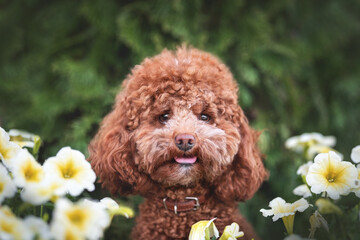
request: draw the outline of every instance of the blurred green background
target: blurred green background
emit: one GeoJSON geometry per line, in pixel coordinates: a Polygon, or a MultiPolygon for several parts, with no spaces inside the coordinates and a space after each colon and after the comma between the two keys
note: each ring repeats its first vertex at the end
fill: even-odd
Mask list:
{"type": "MultiPolygon", "coordinates": [[[[336,149],[343,153],[348,160],[351,148],[360,143],[359,119],[360,115],[360,0],[330,0],[324,1],[296,0],[225,0],[221,1],[211,0],[118,1],[28,0],[1,0],[0,5],[0,125],[7,130],[14,128],[26,130],[40,135],[44,141],[41,155],[42,159],[54,154],[63,146],[70,146],[87,154],[87,145],[96,132],[101,119],[110,109],[121,82],[133,66],[140,63],[144,58],[158,53],[164,48],[174,49],[178,45],[185,43],[217,55],[229,66],[240,86],[239,101],[254,128],[264,131],[259,145],[267,156],[265,163],[271,174],[270,178],[250,202],[240,204],[241,209],[263,239],[283,239],[285,230],[281,223],[262,216],[258,209],[267,207],[269,201],[279,195],[289,202],[299,198],[290,192],[298,184],[296,170],[300,160],[284,148],[284,141],[290,136],[313,131],[336,136],[338,141],[336,149]]],[[[134,221],[117,218],[107,232],[106,239],[126,239],[134,221]]],[[[296,217],[295,222],[295,232],[307,237],[309,225],[306,218],[296,217]]],[[[142,199],[138,197],[122,198],[123,202],[135,208],[142,199]]],[[[107,195],[99,191],[95,195],[107,195]]]]}

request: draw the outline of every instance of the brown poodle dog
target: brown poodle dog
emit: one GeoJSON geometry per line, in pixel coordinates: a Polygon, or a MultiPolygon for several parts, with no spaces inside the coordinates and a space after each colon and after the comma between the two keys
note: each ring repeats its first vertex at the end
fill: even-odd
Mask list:
{"type": "Polygon", "coordinates": [[[103,185],[113,194],[140,194],[146,199],[140,206],[140,213],[132,233],[132,239],[187,239],[192,225],[201,220],[209,220],[216,217],[215,224],[220,231],[233,222],[237,222],[245,235],[243,239],[257,238],[252,227],[237,210],[237,201],[243,201],[251,198],[265,178],[267,174],[264,168],[256,142],[259,134],[249,127],[248,121],[238,103],[237,95],[238,89],[235,80],[227,67],[212,55],[193,48],[182,47],[173,52],[166,50],[154,57],[145,59],[142,64],[135,67],[123,83],[123,89],[117,96],[113,110],[103,120],[99,131],[89,146],[91,164],[103,185]]]}

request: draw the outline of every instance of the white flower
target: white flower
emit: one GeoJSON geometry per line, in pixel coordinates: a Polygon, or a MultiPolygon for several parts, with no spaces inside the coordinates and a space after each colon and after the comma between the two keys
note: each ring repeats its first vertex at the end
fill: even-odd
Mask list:
{"type": "Polygon", "coordinates": [[[236,240],[236,239],[244,236],[244,232],[240,231],[239,230],[239,225],[235,222],[230,225],[226,226],[222,235],[219,240],[236,240]]]}
{"type": "Polygon", "coordinates": [[[10,129],[8,133],[11,141],[17,144],[21,147],[28,147],[33,148],[34,146],[34,141],[38,136],[28,132],[15,129],[10,129]]]}
{"type": "Polygon", "coordinates": [[[360,163],[360,145],[357,146],[352,149],[351,155],[351,158],[354,163],[360,163]]]}
{"type": "Polygon", "coordinates": [[[318,133],[305,133],[303,134],[298,136],[294,136],[286,140],[285,144],[286,148],[299,152],[303,151],[304,149],[309,147],[313,145],[320,145],[332,147],[335,146],[336,142],[336,138],[332,136],[323,136],[322,134],[318,133]]]}
{"type": "Polygon", "coordinates": [[[219,237],[219,233],[213,221],[217,218],[214,218],[209,221],[206,220],[200,221],[192,225],[191,230],[189,236],[189,240],[203,240],[212,238],[214,235],[217,239],[219,237]]]}
{"type": "Polygon", "coordinates": [[[308,161],[308,162],[300,166],[297,171],[297,174],[302,176],[306,176],[308,172],[309,168],[313,163],[312,161],[308,161]]]}
{"type": "Polygon", "coordinates": [[[262,212],[263,216],[266,217],[274,215],[273,216],[273,221],[277,221],[281,217],[288,233],[288,234],[292,234],[293,232],[293,224],[296,210],[297,211],[302,212],[308,208],[310,206],[308,202],[303,198],[300,199],[292,204],[285,202],[285,200],[280,197],[278,197],[269,202],[269,207],[272,209],[261,209],[260,212],[262,212]]]}
{"type": "Polygon", "coordinates": [[[93,191],[95,187],[94,183],[96,179],[96,175],[92,169],[90,163],[86,160],[84,155],[80,151],[74,150],[69,147],[64,147],[57,153],[56,157],[52,157],[45,161],[43,168],[47,173],[57,177],[59,180],[63,181],[65,189],[69,194],[73,196],[77,196],[81,194],[84,189],[86,189],[89,191],[93,191]]]}
{"type": "Polygon", "coordinates": [[[303,196],[301,197],[306,198],[312,196],[311,192],[309,188],[306,184],[303,184],[298,186],[293,190],[293,194],[300,196],[303,196]]]}
{"type": "Polygon", "coordinates": [[[104,207],[100,206],[90,201],[85,201],[83,200],[76,203],[73,203],[67,199],[59,199],[56,203],[53,218],[51,224],[51,231],[55,239],[67,239],[67,234],[71,234],[75,236],[80,236],[84,239],[98,239],[102,237],[104,229],[108,227],[110,223],[110,218],[104,207]]]}
{"type": "Polygon", "coordinates": [[[29,228],[19,219],[15,216],[9,208],[5,206],[6,207],[0,207],[0,239],[8,240],[29,240],[33,239],[33,234],[29,228]]]}
{"type": "Polygon", "coordinates": [[[24,224],[32,231],[34,235],[38,236],[39,237],[35,239],[42,240],[49,240],[53,238],[50,232],[50,229],[46,222],[45,222],[40,218],[33,216],[27,216],[24,220],[24,224]]]}
{"type": "Polygon", "coordinates": [[[21,192],[21,197],[24,202],[26,202],[30,203],[34,205],[39,205],[44,203],[50,200],[54,201],[59,197],[64,196],[66,193],[63,182],[58,179],[55,177],[47,174],[45,178],[41,182],[37,183],[28,183],[21,192]]]}
{"type": "Polygon", "coordinates": [[[17,190],[17,189],[14,183],[10,177],[7,170],[6,169],[1,163],[0,166],[0,205],[5,198],[10,198],[14,196],[17,190]]]}
{"type": "Polygon", "coordinates": [[[4,129],[0,127],[0,160],[4,161],[3,162],[8,168],[12,166],[11,165],[12,160],[17,154],[21,149],[20,146],[8,140],[10,139],[9,136],[4,129]]]}
{"type": "Polygon", "coordinates": [[[289,203],[285,202],[285,200],[280,197],[278,197],[269,202],[269,207],[272,208],[268,210],[264,209],[261,209],[260,212],[262,212],[263,216],[266,217],[274,215],[273,216],[273,221],[277,221],[280,218],[291,215],[294,215],[296,211],[302,212],[308,208],[310,206],[307,201],[303,198],[300,199],[293,203],[289,203]]]}
{"type": "Polygon", "coordinates": [[[314,160],[314,164],[310,166],[309,171],[306,177],[306,180],[309,186],[311,186],[311,192],[318,194],[324,192],[326,192],[330,198],[334,199],[338,199],[341,195],[345,195],[349,193],[351,189],[355,186],[355,181],[359,175],[355,166],[349,162],[341,161],[341,159],[336,153],[332,151],[328,153],[322,153],[317,155],[314,160]]]}
{"type": "Polygon", "coordinates": [[[100,204],[106,208],[110,213],[112,216],[115,215],[122,215],[126,217],[126,218],[130,218],[134,216],[134,212],[131,208],[122,206],[119,206],[117,202],[116,202],[112,199],[108,197],[106,197],[100,200],[100,204]]]}
{"type": "Polygon", "coordinates": [[[307,152],[306,154],[308,159],[313,159],[315,155],[319,154],[320,153],[327,153],[331,151],[336,152],[336,154],[338,154],[341,159],[343,159],[343,155],[335,150],[327,146],[316,144],[318,145],[313,145],[309,147],[307,152]]]}
{"type": "Polygon", "coordinates": [[[22,149],[16,156],[13,160],[12,172],[14,179],[15,184],[19,187],[24,187],[26,184],[31,183],[38,183],[42,181],[45,175],[45,173],[42,167],[35,159],[26,149],[22,149]]]}

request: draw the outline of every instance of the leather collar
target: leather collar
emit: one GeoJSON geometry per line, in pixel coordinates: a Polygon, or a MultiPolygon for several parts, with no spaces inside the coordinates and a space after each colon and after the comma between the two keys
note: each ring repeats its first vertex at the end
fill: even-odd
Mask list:
{"type": "Polygon", "coordinates": [[[206,199],[205,195],[202,195],[198,197],[185,197],[185,200],[183,201],[176,201],[166,198],[168,197],[163,198],[163,204],[166,210],[172,211],[176,214],[180,212],[195,211],[204,203],[206,199]]]}

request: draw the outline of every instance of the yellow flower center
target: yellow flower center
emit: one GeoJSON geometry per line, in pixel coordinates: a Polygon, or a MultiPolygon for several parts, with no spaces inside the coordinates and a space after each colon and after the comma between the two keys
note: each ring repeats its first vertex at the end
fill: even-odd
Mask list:
{"type": "Polygon", "coordinates": [[[73,232],[69,231],[67,231],[64,239],[67,240],[77,240],[78,239],[78,235],[77,237],[73,232]]]}
{"type": "Polygon", "coordinates": [[[330,184],[331,183],[332,183],[336,181],[336,174],[332,172],[331,172],[327,174],[326,178],[330,184]]]}
{"type": "Polygon", "coordinates": [[[1,230],[4,232],[8,233],[12,233],[14,229],[13,228],[13,224],[10,222],[3,221],[1,224],[1,230]]]}
{"type": "Polygon", "coordinates": [[[10,157],[8,156],[11,151],[10,150],[10,149],[5,147],[5,143],[4,145],[3,142],[0,142],[0,153],[4,159],[8,159],[10,157]]]}
{"type": "Polygon", "coordinates": [[[23,176],[25,177],[26,181],[37,182],[41,181],[42,171],[41,167],[36,165],[29,160],[29,161],[26,162],[26,164],[24,164],[22,168],[23,176]]]}
{"type": "Polygon", "coordinates": [[[73,224],[77,227],[81,229],[84,228],[86,222],[87,216],[85,210],[77,208],[74,209],[67,212],[67,216],[71,222],[73,224]]]}
{"type": "Polygon", "coordinates": [[[304,148],[308,148],[313,145],[317,144],[317,141],[313,139],[310,140],[303,143],[303,145],[306,147],[304,148]]]}
{"type": "Polygon", "coordinates": [[[60,166],[61,173],[63,178],[67,179],[74,178],[78,172],[78,170],[74,164],[74,162],[72,159],[68,161],[64,165],[60,166]]]}
{"type": "Polygon", "coordinates": [[[4,190],[4,183],[2,182],[0,182],[0,195],[4,190]]]}

